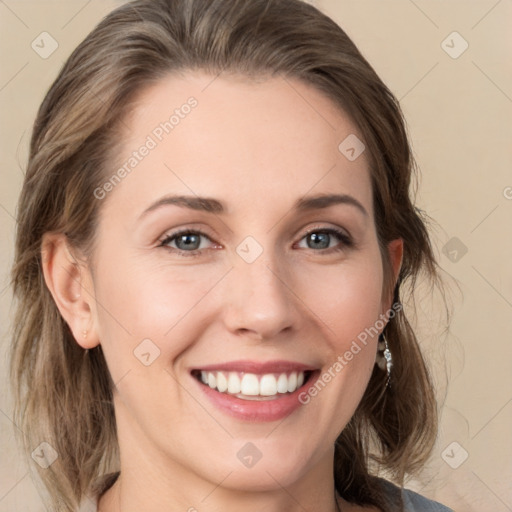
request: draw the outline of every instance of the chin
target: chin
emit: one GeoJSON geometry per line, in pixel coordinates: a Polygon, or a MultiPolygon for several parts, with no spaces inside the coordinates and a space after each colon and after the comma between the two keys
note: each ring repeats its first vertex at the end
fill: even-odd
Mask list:
{"type": "Polygon", "coordinates": [[[219,475],[229,475],[222,484],[223,488],[245,492],[260,492],[280,490],[291,485],[302,477],[307,471],[311,464],[305,463],[296,451],[294,458],[290,451],[280,450],[273,450],[269,447],[261,450],[260,459],[249,440],[239,452],[241,458],[227,464],[219,464],[214,471],[209,470],[209,479],[214,482],[219,483],[219,475]],[[253,457],[251,461],[250,457],[249,452],[253,457]]]}

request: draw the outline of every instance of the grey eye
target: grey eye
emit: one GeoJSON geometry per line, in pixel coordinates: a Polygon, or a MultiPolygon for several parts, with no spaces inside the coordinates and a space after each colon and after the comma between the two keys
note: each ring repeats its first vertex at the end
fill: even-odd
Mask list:
{"type": "Polygon", "coordinates": [[[193,233],[189,233],[185,234],[182,234],[176,237],[175,238],[175,242],[178,249],[183,250],[196,250],[199,248],[201,240],[201,235],[193,233]]]}
{"type": "Polygon", "coordinates": [[[319,233],[313,233],[309,234],[306,238],[308,241],[308,247],[313,249],[317,248],[324,249],[329,247],[331,235],[327,233],[317,232],[319,233]]]}

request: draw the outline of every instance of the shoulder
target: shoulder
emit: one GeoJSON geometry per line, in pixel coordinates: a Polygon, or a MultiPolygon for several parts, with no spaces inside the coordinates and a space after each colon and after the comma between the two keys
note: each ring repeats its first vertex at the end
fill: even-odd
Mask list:
{"type": "Polygon", "coordinates": [[[406,489],[402,489],[388,481],[382,479],[381,482],[386,494],[392,499],[393,499],[401,495],[404,506],[404,512],[453,512],[453,510],[435,501],[428,499],[413,491],[406,489]]]}

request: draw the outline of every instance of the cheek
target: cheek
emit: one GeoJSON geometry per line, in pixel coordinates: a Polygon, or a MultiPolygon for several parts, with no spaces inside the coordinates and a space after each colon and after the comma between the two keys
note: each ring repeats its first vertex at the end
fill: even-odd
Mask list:
{"type": "Polygon", "coordinates": [[[339,351],[344,351],[348,341],[355,339],[368,328],[375,325],[381,311],[381,298],[383,282],[382,265],[378,251],[374,251],[365,257],[349,259],[336,265],[310,267],[305,271],[297,282],[298,295],[304,300],[326,329],[325,334],[335,349],[339,351]]]}
{"type": "MultiPolygon", "coordinates": [[[[317,324],[321,332],[314,334],[322,337],[328,346],[329,353],[328,362],[323,368],[323,380],[331,401],[337,404],[336,411],[346,411],[348,417],[339,418],[332,424],[337,425],[339,420],[345,421],[355,409],[364,392],[374,367],[376,347],[378,339],[377,330],[381,325],[380,319],[383,278],[382,264],[379,251],[376,249],[361,257],[348,260],[337,265],[320,268],[311,267],[300,281],[299,294],[318,320],[317,324]]],[[[315,414],[323,415],[325,411],[318,410],[315,414]]],[[[323,387],[319,386],[317,391],[323,393],[323,387]]]]}
{"type": "Polygon", "coordinates": [[[220,280],[227,269],[203,265],[164,266],[159,264],[147,265],[142,261],[138,263],[128,263],[129,258],[116,260],[114,264],[106,261],[98,270],[95,289],[97,302],[98,334],[114,379],[117,373],[121,375],[134,365],[134,354],[143,340],[151,340],[160,353],[160,360],[171,361],[187,348],[191,338],[190,333],[196,328],[200,328],[204,314],[201,302],[220,280]],[[185,336],[182,329],[186,326],[189,334],[185,336]]]}

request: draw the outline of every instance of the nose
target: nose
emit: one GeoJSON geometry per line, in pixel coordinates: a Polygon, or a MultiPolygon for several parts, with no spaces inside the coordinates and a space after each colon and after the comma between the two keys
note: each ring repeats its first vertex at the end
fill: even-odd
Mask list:
{"type": "Polygon", "coordinates": [[[250,264],[242,260],[236,261],[225,290],[225,296],[223,317],[227,329],[235,334],[246,334],[257,339],[274,339],[280,334],[288,331],[297,330],[302,317],[299,310],[300,301],[294,293],[289,273],[285,271],[272,259],[261,257],[250,264]]]}

